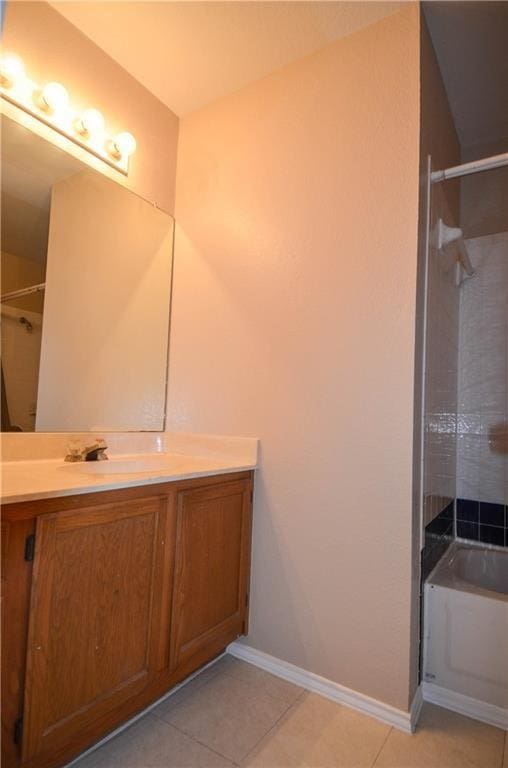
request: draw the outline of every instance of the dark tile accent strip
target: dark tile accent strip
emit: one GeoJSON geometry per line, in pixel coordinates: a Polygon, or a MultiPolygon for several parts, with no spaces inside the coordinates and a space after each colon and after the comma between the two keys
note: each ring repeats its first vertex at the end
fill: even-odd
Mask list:
{"type": "Polygon", "coordinates": [[[426,530],[426,539],[428,534],[436,536],[448,535],[451,536],[453,535],[453,519],[443,517],[443,512],[427,525],[426,530]]]}
{"type": "Polygon", "coordinates": [[[452,501],[439,515],[426,526],[425,533],[425,544],[422,551],[421,572],[422,584],[441,558],[452,540],[454,535],[454,525],[453,514],[454,504],[452,501]]]}
{"type": "Polygon", "coordinates": [[[505,509],[504,505],[490,503],[480,502],[479,506],[480,522],[481,525],[491,525],[505,527],[505,509]]]}
{"type": "Polygon", "coordinates": [[[478,541],[479,539],[479,524],[475,522],[471,522],[459,520],[457,520],[457,537],[478,541]]]}
{"type": "Polygon", "coordinates": [[[479,528],[480,528],[479,536],[481,542],[487,543],[499,546],[505,546],[505,530],[503,527],[499,527],[488,525],[484,525],[480,524],[479,528]]]}
{"type": "Polygon", "coordinates": [[[469,521],[479,523],[479,509],[480,505],[478,501],[466,499],[462,499],[458,498],[456,504],[456,508],[457,520],[469,521]]]}
{"type": "Polygon", "coordinates": [[[456,533],[458,537],[500,546],[508,546],[508,506],[498,503],[493,503],[467,499],[456,499],[456,533]]]}

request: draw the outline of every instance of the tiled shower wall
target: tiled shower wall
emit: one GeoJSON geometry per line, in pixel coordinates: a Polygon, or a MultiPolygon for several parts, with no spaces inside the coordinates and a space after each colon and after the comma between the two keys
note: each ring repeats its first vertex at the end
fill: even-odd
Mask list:
{"type": "MultiPolygon", "coordinates": [[[[476,275],[457,287],[455,283],[455,253],[452,246],[439,254],[431,241],[429,253],[425,433],[425,547],[422,558],[424,577],[432,569],[454,534],[454,502],[456,498],[456,532],[459,537],[508,546],[508,232],[467,239],[466,244],[476,275]]],[[[447,224],[452,222],[444,199],[435,196],[432,230],[440,214],[447,224]]]]}
{"type": "Polygon", "coordinates": [[[438,184],[433,187],[430,229],[427,299],[427,321],[425,387],[424,499],[423,523],[425,527],[453,503],[456,495],[456,438],[459,320],[459,291],[455,283],[455,265],[457,256],[454,247],[450,247],[444,252],[439,252],[432,241],[439,216],[449,225],[456,224],[448,206],[444,188],[438,184]]]}
{"type": "MultiPolygon", "coordinates": [[[[504,506],[508,503],[508,246],[508,231],[467,240],[467,248],[477,275],[460,286],[459,366],[458,387],[457,454],[457,497],[461,499],[504,506]]],[[[499,514],[494,522],[501,524],[499,514]]]]}

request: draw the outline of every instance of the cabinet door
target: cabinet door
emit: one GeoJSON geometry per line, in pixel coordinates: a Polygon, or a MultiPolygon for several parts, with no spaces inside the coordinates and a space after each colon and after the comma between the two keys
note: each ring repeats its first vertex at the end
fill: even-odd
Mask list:
{"type": "Polygon", "coordinates": [[[41,515],[37,524],[28,644],[22,757],[25,762],[40,754],[65,755],[71,744],[79,748],[97,739],[122,719],[122,704],[138,694],[169,664],[169,629],[170,581],[165,550],[173,547],[167,498],[153,497],[143,499],[41,515]]]}
{"type": "Polygon", "coordinates": [[[2,749],[1,762],[2,768],[11,768],[19,763],[19,730],[16,726],[23,713],[23,703],[27,642],[32,564],[25,557],[27,539],[35,532],[35,519],[7,520],[8,513],[4,508],[1,526],[1,582],[2,586],[1,617],[2,630],[1,645],[2,667],[1,671],[2,731],[1,745],[2,749]]]}
{"type": "Polygon", "coordinates": [[[171,639],[171,656],[173,668],[186,664],[192,656],[198,655],[221,640],[223,647],[243,632],[247,613],[251,519],[251,480],[241,480],[177,493],[177,539],[171,639]]]}

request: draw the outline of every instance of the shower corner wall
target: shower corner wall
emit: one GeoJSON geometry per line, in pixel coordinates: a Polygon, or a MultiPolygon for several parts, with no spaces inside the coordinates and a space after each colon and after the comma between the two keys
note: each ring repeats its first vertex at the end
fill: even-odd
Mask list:
{"type": "Polygon", "coordinates": [[[508,167],[463,178],[462,226],[467,236],[465,241],[476,275],[460,287],[460,303],[457,448],[457,498],[456,531],[458,537],[499,546],[508,546],[507,521],[508,487],[508,209],[505,202],[508,197],[508,167]]]}
{"type": "Polygon", "coordinates": [[[420,510],[421,549],[421,575],[424,580],[455,536],[491,544],[508,546],[508,208],[508,166],[431,184],[429,203],[426,193],[428,156],[435,171],[508,151],[508,139],[467,148],[461,147],[437,60],[423,14],[421,32],[421,110],[419,263],[417,349],[419,353],[415,377],[422,385],[415,398],[415,488],[420,510]],[[456,286],[456,266],[459,255],[456,245],[438,250],[434,236],[439,218],[447,225],[461,228],[476,275],[456,286]]]}
{"type": "Polygon", "coordinates": [[[422,578],[426,577],[454,537],[496,546],[508,546],[508,212],[503,202],[508,197],[508,167],[461,178],[460,215],[458,222],[449,205],[456,195],[447,191],[453,182],[436,183],[432,186],[427,283],[426,362],[425,370],[423,524],[425,543],[422,555],[422,578]],[[475,274],[457,285],[454,272],[460,251],[453,245],[438,251],[434,235],[439,217],[447,224],[458,225],[469,235],[464,241],[475,274]],[[480,207],[484,215],[477,215],[480,207]]]}
{"type": "Polygon", "coordinates": [[[415,492],[419,493],[419,519],[421,552],[418,559],[424,577],[440,558],[454,533],[454,502],[456,494],[456,429],[458,362],[458,296],[454,284],[455,274],[452,255],[443,261],[438,259],[435,247],[429,236],[439,217],[446,219],[446,223],[458,226],[460,217],[460,183],[452,183],[440,188],[436,196],[436,184],[431,190],[431,206],[427,200],[428,162],[430,156],[433,170],[460,164],[461,150],[446,91],[424,15],[422,10],[421,25],[421,105],[419,247],[417,354],[418,363],[415,378],[422,386],[415,399],[415,453],[419,466],[415,473],[415,492]]]}
{"type": "Polygon", "coordinates": [[[424,545],[422,555],[422,578],[426,578],[446,550],[455,533],[454,513],[457,479],[457,437],[460,297],[456,282],[456,269],[457,255],[455,247],[444,250],[438,250],[435,235],[439,219],[451,226],[459,226],[459,186],[455,183],[447,190],[443,185],[433,186],[431,197],[427,265],[426,339],[424,382],[424,433],[423,514],[424,545]]]}

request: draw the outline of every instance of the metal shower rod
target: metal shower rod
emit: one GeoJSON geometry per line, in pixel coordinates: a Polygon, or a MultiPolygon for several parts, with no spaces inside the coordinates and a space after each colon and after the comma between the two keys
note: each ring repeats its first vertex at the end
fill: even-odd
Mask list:
{"type": "Polygon", "coordinates": [[[446,169],[435,171],[431,173],[431,182],[440,182],[445,180],[496,168],[508,165],[508,152],[504,153],[466,163],[446,169]]]}
{"type": "Polygon", "coordinates": [[[9,292],[5,294],[1,295],[0,300],[2,303],[7,301],[27,295],[39,292],[45,290],[45,283],[41,283],[36,285],[21,289],[9,292]]]}

